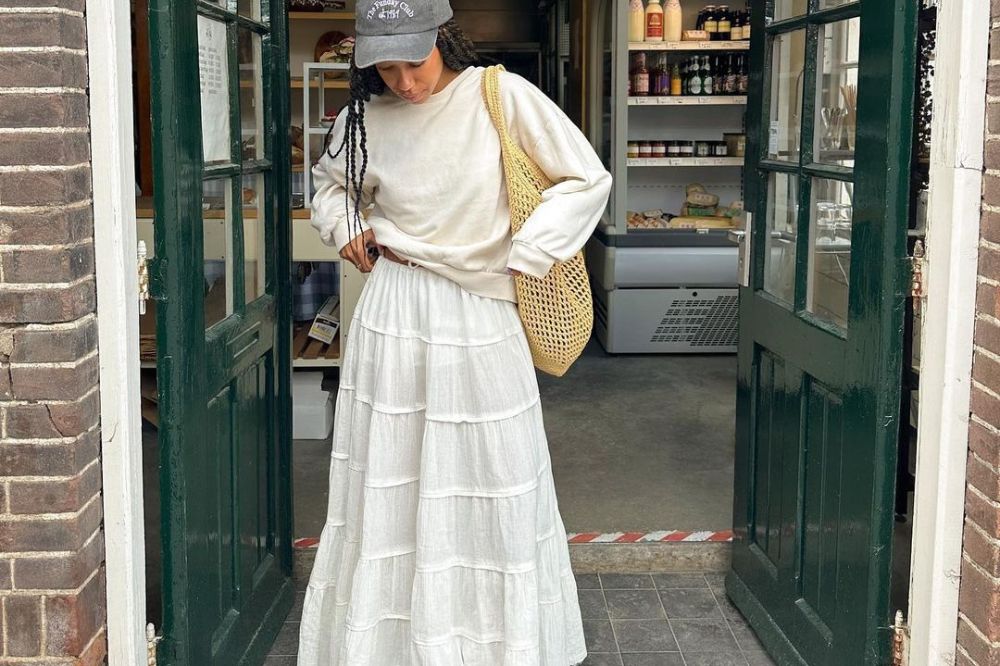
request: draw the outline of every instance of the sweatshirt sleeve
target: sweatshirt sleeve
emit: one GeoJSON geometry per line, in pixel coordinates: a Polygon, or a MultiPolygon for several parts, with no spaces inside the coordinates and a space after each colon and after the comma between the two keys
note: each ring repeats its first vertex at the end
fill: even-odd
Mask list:
{"type": "Polygon", "coordinates": [[[585,245],[605,210],[612,185],[612,178],[585,136],[555,103],[529,82],[514,75],[503,75],[501,81],[505,109],[512,136],[555,185],[543,193],[541,203],[514,237],[508,267],[538,278],[544,277],[555,263],[569,260],[585,245]]]}
{"type": "MultiPolygon", "coordinates": [[[[335,155],[341,143],[345,130],[347,114],[346,110],[339,114],[331,134],[330,151],[324,152],[323,156],[312,169],[312,174],[316,192],[312,199],[311,225],[319,231],[323,242],[340,250],[356,236],[371,228],[364,216],[361,219],[361,229],[357,228],[354,215],[355,205],[353,187],[348,193],[346,167],[347,147],[334,159],[331,155],[331,150],[335,155]]],[[[362,186],[362,209],[366,208],[374,201],[374,188],[367,176],[362,186]]],[[[359,168],[361,155],[358,150],[359,168]]]]}

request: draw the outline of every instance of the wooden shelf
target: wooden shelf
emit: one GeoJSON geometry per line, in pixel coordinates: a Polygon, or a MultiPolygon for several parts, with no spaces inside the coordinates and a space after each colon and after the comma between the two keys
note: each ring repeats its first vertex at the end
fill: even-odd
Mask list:
{"type": "Polygon", "coordinates": [[[289,20],[316,20],[339,21],[353,21],[355,18],[355,13],[351,11],[324,11],[320,12],[289,12],[288,15],[289,20]]]}
{"type": "Polygon", "coordinates": [[[698,157],[694,158],[627,158],[627,166],[632,167],[742,167],[744,163],[744,157],[698,157]]]}
{"type": "Polygon", "coordinates": [[[644,97],[634,96],[628,98],[628,106],[720,106],[724,105],[745,106],[747,102],[747,96],[713,95],[711,96],[654,96],[644,97]]]}
{"type": "Polygon", "coordinates": [[[339,334],[329,346],[319,341],[308,337],[308,325],[296,325],[293,334],[292,350],[293,366],[297,368],[308,367],[334,367],[340,364],[340,345],[341,338],[339,334]]]}
{"type": "Polygon", "coordinates": [[[681,42],[629,42],[629,51],[662,51],[685,52],[718,51],[749,51],[749,41],[683,41],[681,42]]]}
{"type": "MultiPolygon", "coordinates": [[[[350,88],[350,83],[348,79],[344,78],[342,79],[333,79],[327,80],[324,84],[324,89],[349,90],[350,88]]],[[[291,89],[301,90],[304,86],[303,78],[293,78],[291,81],[291,89]]],[[[319,89],[319,82],[314,80],[310,82],[311,89],[319,89]]]]}

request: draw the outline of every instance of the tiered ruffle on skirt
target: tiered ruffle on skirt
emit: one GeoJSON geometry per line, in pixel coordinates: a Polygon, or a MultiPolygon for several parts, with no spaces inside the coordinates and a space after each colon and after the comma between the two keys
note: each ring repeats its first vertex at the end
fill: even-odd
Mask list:
{"type": "Polygon", "coordinates": [[[379,260],[366,285],[348,335],[336,408],[328,515],[307,592],[300,631],[299,666],[569,666],[583,661],[586,652],[575,582],[570,567],[566,532],[558,510],[534,368],[514,303],[471,295],[453,282],[423,269],[379,260]]]}

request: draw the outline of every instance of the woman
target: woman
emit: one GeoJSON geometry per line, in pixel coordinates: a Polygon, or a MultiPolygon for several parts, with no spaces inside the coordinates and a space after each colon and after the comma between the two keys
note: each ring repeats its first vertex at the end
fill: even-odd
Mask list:
{"type": "Polygon", "coordinates": [[[333,126],[331,148],[315,168],[313,220],[323,239],[363,272],[371,271],[348,334],[338,394],[331,469],[328,517],[305,599],[300,636],[299,666],[567,666],[583,661],[586,651],[565,529],[558,511],[534,370],[515,305],[514,275],[519,272],[540,277],[583,247],[606,205],[611,178],[581,133],[551,101],[526,81],[509,73],[501,77],[503,101],[511,134],[556,184],[516,238],[511,239],[498,136],[483,101],[473,47],[456,26],[447,0],[362,0],[357,7],[357,38],[349,104],[333,126]]]}

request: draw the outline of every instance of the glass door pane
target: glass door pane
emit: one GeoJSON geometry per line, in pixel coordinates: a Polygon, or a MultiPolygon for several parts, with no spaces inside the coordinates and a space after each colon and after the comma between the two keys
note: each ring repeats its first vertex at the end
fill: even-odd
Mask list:
{"type": "Polygon", "coordinates": [[[221,321],[234,312],[233,248],[232,239],[234,213],[232,195],[232,179],[215,179],[204,181],[203,189],[203,214],[202,218],[205,326],[208,328],[221,321]]]}
{"type": "Polygon", "coordinates": [[[766,221],[766,248],[764,258],[765,269],[764,276],[764,290],[790,306],[794,303],[795,285],[797,225],[798,215],[798,180],[796,176],[783,173],[773,173],[769,175],[767,216],[766,221]]]}
{"type": "Polygon", "coordinates": [[[769,124],[768,159],[799,162],[804,77],[806,30],[797,30],[776,36],[773,41],[771,67],[771,90],[769,124]]]}
{"type": "Polygon", "coordinates": [[[244,267],[245,302],[249,303],[266,293],[266,232],[267,216],[265,183],[266,179],[263,173],[243,176],[244,267]]]}
{"type": "Polygon", "coordinates": [[[261,36],[244,28],[240,28],[238,49],[242,153],[244,161],[265,158],[264,113],[262,77],[261,36]]]}
{"type": "Polygon", "coordinates": [[[782,20],[804,15],[808,9],[808,0],[775,0],[773,15],[774,20],[782,20]]]}
{"type": "Polygon", "coordinates": [[[198,15],[199,72],[200,76],[202,133],[204,161],[206,165],[231,162],[230,103],[227,28],[227,24],[204,16],[198,15]]]}
{"type": "Polygon", "coordinates": [[[857,96],[860,17],[847,20],[830,23],[821,27],[817,58],[818,79],[821,83],[817,94],[814,144],[815,162],[853,167],[857,117],[857,96]]]}
{"type": "Polygon", "coordinates": [[[810,214],[810,250],[806,310],[817,317],[846,330],[848,323],[848,311],[852,241],[853,199],[853,186],[849,183],[825,179],[814,179],[812,183],[812,204],[810,214]]]}

